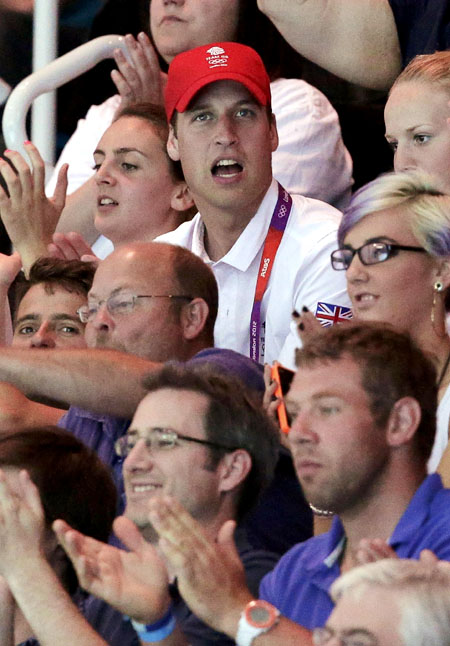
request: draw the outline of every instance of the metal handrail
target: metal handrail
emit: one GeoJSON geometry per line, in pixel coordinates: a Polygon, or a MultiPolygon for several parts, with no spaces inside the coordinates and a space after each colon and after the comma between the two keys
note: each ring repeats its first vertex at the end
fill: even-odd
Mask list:
{"type": "MultiPolygon", "coordinates": [[[[41,69],[22,80],[13,90],[5,106],[2,123],[3,136],[8,148],[24,153],[23,143],[29,138],[26,131],[26,115],[34,99],[44,93],[52,91],[87,71],[106,58],[112,58],[115,49],[120,48],[128,58],[128,54],[123,36],[115,35],[106,35],[97,38],[76,48],[70,52],[53,61],[41,69]]],[[[35,137],[34,141],[46,162],[52,164],[53,160],[45,141],[38,141],[35,137]]],[[[47,131],[44,123],[43,132],[47,131]]]]}

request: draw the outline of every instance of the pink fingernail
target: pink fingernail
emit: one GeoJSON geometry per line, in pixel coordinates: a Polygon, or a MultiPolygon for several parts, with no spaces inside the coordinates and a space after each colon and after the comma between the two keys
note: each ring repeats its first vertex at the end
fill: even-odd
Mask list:
{"type": "Polygon", "coordinates": [[[26,140],[24,143],[24,145],[33,143],[29,140],[26,140]]]}

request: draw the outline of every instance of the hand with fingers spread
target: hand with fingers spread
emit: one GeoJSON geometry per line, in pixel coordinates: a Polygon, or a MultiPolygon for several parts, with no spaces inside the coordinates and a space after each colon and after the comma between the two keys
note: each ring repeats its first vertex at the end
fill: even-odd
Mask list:
{"type": "Polygon", "coordinates": [[[21,154],[16,151],[5,151],[4,156],[8,158],[12,165],[0,158],[0,172],[6,184],[9,196],[4,189],[0,187],[0,215],[13,245],[20,255],[22,259],[24,270],[27,276],[30,267],[37,258],[46,253],[46,246],[50,243],[61,213],[64,207],[67,187],[67,165],[62,165],[53,197],[49,199],[45,194],[45,165],[36,147],[30,142],[25,142],[25,148],[31,162],[31,169],[21,154]]]}
{"type": "Polygon", "coordinates": [[[0,573],[8,582],[11,577],[15,578],[18,572],[26,569],[26,562],[40,560],[44,558],[44,549],[45,527],[44,514],[38,490],[25,470],[8,474],[0,469],[0,573]],[[20,560],[16,557],[20,553],[20,560]]]}
{"type": "Polygon", "coordinates": [[[149,518],[160,537],[159,546],[176,576],[180,593],[194,614],[216,630],[224,632],[234,639],[241,611],[253,597],[246,584],[244,569],[235,546],[233,535],[236,523],[232,521],[225,522],[218,533],[217,542],[212,542],[205,534],[201,527],[175,499],[168,496],[151,499],[149,506],[149,518]]]}
{"type": "Polygon", "coordinates": [[[125,39],[131,63],[120,49],[115,50],[114,56],[118,69],[111,72],[111,77],[121,97],[120,110],[134,103],[148,102],[160,105],[164,104],[163,93],[167,77],[160,69],[158,58],[155,50],[150,40],[146,34],[142,32],[138,36],[137,40],[129,33],[125,39]]]}
{"type": "Polygon", "coordinates": [[[142,537],[139,531],[132,521],[124,517],[119,517],[114,522],[114,532],[130,551],[122,550],[88,537],[73,529],[64,521],[58,520],[52,525],[60,543],[72,561],[77,573],[80,584],[87,591],[101,598],[121,612],[142,623],[152,623],[160,619],[165,613],[170,604],[170,598],[168,592],[168,576],[166,568],[155,548],[142,537]]]}
{"type": "Polygon", "coordinates": [[[52,242],[47,247],[47,254],[51,257],[68,260],[80,260],[86,262],[92,262],[97,265],[100,261],[83,237],[83,236],[76,232],[70,232],[66,234],[57,232],[53,234],[52,242]]]}
{"type": "Polygon", "coordinates": [[[356,560],[358,565],[361,565],[387,558],[398,558],[392,547],[385,541],[381,539],[362,539],[359,544],[356,554],[356,560]]]}

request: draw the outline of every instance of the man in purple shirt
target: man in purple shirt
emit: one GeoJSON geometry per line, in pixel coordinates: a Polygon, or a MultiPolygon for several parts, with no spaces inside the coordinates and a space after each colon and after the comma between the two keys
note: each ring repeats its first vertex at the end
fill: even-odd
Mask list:
{"type": "Polygon", "coordinates": [[[336,578],[356,565],[388,557],[419,558],[422,549],[432,550],[440,560],[450,560],[450,490],[444,488],[438,474],[426,475],[426,465],[434,440],[437,399],[436,370],[408,337],[380,324],[349,324],[329,329],[306,344],[297,354],[298,369],[285,402],[291,417],[290,443],[297,474],[309,502],[318,510],[335,515],[330,531],[292,548],[263,580],[257,601],[243,583],[230,533],[224,526],[218,546],[199,536],[199,527],[172,497],[150,503],[149,518],[162,538],[160,545],[176,574],[180,591],[190,608],[207,623],[235,639],[238,646],[293,644],[310,644],[309,630],[324,625],[334,606],[328,589],[336,578]],[[217,573],[206,580],[202,572],[217,573]]]}

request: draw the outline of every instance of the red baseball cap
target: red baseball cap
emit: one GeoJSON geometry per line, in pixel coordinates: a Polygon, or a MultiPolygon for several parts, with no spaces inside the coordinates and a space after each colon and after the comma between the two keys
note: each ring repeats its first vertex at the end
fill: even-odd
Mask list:
{"type": "Polygon", "coordinates": [[[169,123],[175,110],[179,112],[184,112],[194,95],[205,86],[216,81],[225,80],[234,80],[244,85],[258,101],[262,106],[271,105],[270,81],[262,60],[256,51],[249,47],[235,42],[223,42],[200,46],[177,55],[170,64],[168,74],[168,79],[165,91],[165,109],[169,123]]]}

